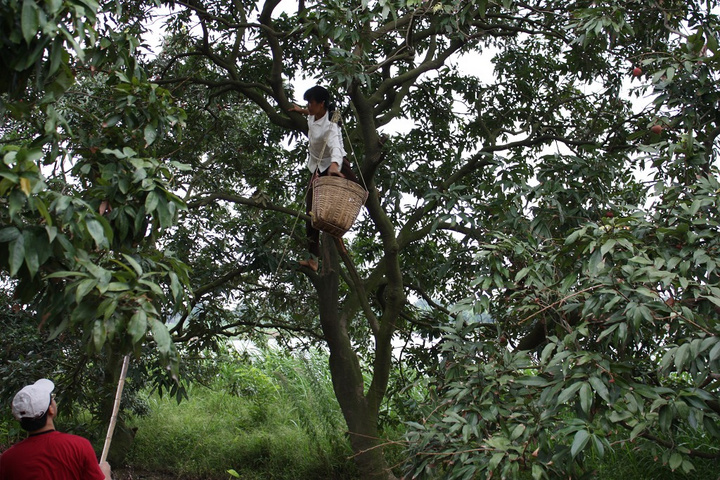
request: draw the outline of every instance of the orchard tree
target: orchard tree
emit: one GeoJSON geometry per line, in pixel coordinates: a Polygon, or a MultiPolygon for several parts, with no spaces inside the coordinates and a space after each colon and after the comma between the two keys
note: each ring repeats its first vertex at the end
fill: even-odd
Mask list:
{"type": "MultiPolygon", "coordinates": [[[[494,329],[483,337],[499,354],[476,354],[452,367],[465,370],[518,355],[499,388],[490,388],[480,375],[473,389],[440,405],[473,405],[474,395],[510,395],[510,379],[534,403],[517,400],[521,413],[546,412],[546,417],[506,433],[507,422],[529,421],[512,409],[474,417],[484,430],[455,411],[459,424],[441,423],[412,437],[418,453],[415,472],[425,472],[437,448],[452,458],[446,465],[459,476],[528,468],[538,477],[576,469],[583,450],[609,448],[601,433],[627,426],[629,436],[653,439],[674,467],[683,466],[690,453],[672,448],[673,426],[686,422],[715,436],[716,326],[712,321],[715,276],[713,188],[715,184],[717,28],[713,2],[564,2],[464,1],[300,2],[296,5],[270,0],[263,2],[169,2],[163,49],[152,62],[157,81],[184,100],[191,122],[175,156],[194,168],[183,181],[189,209],[173,240],[193,267],[195,309],[172,330],[178,339],[264,328],[319,341],[328,347],[334,387],[363,478],[393,477],[383,456],[377,421],[389,388],[394,342],[410,338],[432,340],[456,317],[451,305],[491,314],[494,329]],[[344,245],[325,235],[320,270],[314,273],[293,263],[302,250],[302,205],[308,178],[303,170],[305,118],[288,110],[303,95],[292,88],[302,78],[330,87],[341,103],[347,149],[369,194],[363,215],[344,245]],[[558,423],[568,402],[577,407],[572,428],[558,423]],[[431,307],[420,310],[411,305],[417,297],[431,307]],[[539,375],[525,376],[524,368],[538,368],[539,375]],[[655,434],[660,410],[663,435],[655,434]],[[455,459],[458,449],[476,452],[455,459]],[[493,443],[498,431],[508,439],[493,443]]],[[[460,394],[449,383],[440,396],[460,394]]]]}
{"type": "Polygon", "coordinates": [[[526,185],[518,227],[495,229],[476,252],[475,292],[458,308],[484,312],[496,319],[499,331],[461,320],[449,328],[439,348],[443,359],[432,380],[433,396],[427,403],[423,420],[411,425],[408,435],[413,455],[408,469],[419,478],[517,477],[524,470],[536,478],[594,477],[589,458],[602,459],[607,451],[631,444],[668,469],[692,475],[697,460],[717,461],[720,432],[720,292],[718,264],[718,182],[717,137],[720,133],[717,40],[720,29],[712,5],[627,3],[623,5],[599,5],[577,12],[569,26],[577,36],[571,46],[601,48],[606,59],[632,52],[628,59],[633,65],[630,98],[648,107],[608,118],[601,109],[584,118],[594,138],[593,125],[605,123],[606,140],[573,148],[568,153],[547,153],[535,159],[535,183],[526,185]]]}
{"type": "MultiPolygon", "coordinates": [[[[122,357],[128,353],[140,358],[144,343],[155,345],[164,365],[171,368],[166,382],[177,385],[178,359],[165,322],[186,302],[188,283],[187,267],[157,242],[159,236],[173,225],[184,204],[174,193],[173,177],[183,166],[159,156],[158,145],[167,138],[178,140],[185,113],[177,107],[168,91],[150,82],[138,60],[139,29],[125,24],[128,14],[121,2],[37,2],[29,0],[2,2],[1,23],[0,113],[3,119],[0,147],[0,265],[3,281],[12,285],[14,309],[25,310],[21,318],[34,317],[34,325],[49,342],[60,338],[48,352],[58,348],[63,355],[49,355],[42,369],[19,369],[5,385],[24,385],[37,378],[22,378],[22,372],[54,377],[65,392],[87,392],[91,368],[104,372],[101,394],[93,390],[94,413],[108,422],[122,357]]],[[[10,315],[3,317],[3,329],[10,337],[21,330],[10,315]]]]}

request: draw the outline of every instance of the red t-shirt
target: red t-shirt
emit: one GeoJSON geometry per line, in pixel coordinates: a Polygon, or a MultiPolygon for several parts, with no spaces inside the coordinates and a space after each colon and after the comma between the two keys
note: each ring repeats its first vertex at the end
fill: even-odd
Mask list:
{"type": "Polygon", "coordinates": [[[89,441],[86,438],[54,431],[28,437],[28,438],[14,445],[0,456],[0,480],[104,480],[105,476],[99,467],[95,453],[89,441]]]}

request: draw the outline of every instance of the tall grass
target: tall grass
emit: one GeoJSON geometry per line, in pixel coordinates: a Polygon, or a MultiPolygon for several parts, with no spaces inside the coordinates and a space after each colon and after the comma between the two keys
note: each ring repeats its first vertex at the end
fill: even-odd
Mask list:
{"type": "MultiPolygon", "coordinates": [[[[716,459],[701,458],[697,457],[691,459],[693,470],[688,473],[684,473],[681,468],[673,471],[667,463],[663,462],[661,450],[654,452],[650,449],[639,449],[639,443],[646,441],[638,438],[635,443],[627,442],[616,444],[611,450],[607,450],[603,458],[599,458],[595,455],[588,458],[588,464],[593,472],[593,478],[608,480],[624,480],[628,479],[639,480],[720,480],[720,461],[716,459]]],[[[692,449],[696,448],[708,452],[716,452],[720,450],[720,446],[704,444],[702,436],[699,432],[690,432],[683,440],[683,446],[692,449]]]]}
{"type": "Polygon", "coordinates": [[[208,387],[195,386],[189,389],[189,399],[179,404],[173,400],[155,395],[149,399],[151,415],[132,421],[138,429],[127,463],[138,469],[169,472],[179,478],[228,479],[231,468],[243,479],[356,479],[356,470],[350,458],[351,452],[344,431],[344,421],[334,396],[327,372],[327,357],[319,353],[289,356],[266,350],[262,355],[251,360],[244,360],[239,356],[230,355],[220,365],[218,374],[208,387]]]}

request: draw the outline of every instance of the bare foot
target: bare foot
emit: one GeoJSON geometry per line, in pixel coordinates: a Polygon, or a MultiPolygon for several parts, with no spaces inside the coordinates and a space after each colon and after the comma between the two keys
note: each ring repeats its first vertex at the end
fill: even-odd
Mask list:
{"type": "Polygon", "coordinates": [[[302,260],[298,262],[300,266],[306,267],[310,269],[315,272],[317,272],[318,268],[318,264],[317,260],[313,259],[309,259],[305,260],[302,260]]]}

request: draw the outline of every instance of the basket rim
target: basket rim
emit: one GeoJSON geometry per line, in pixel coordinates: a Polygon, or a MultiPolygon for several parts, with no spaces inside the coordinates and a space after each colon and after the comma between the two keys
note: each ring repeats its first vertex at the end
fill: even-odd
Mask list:
{"type": "Polygon", "coordinates": [[[352,191],[357,194],[362,193],[362,205],[366,202],[369,195],[368,190],[360,184],[358,183],[343,177],[325,175],[315,178],[312,183],[312,188],[330,186],[342,188],[352,191]]]}

